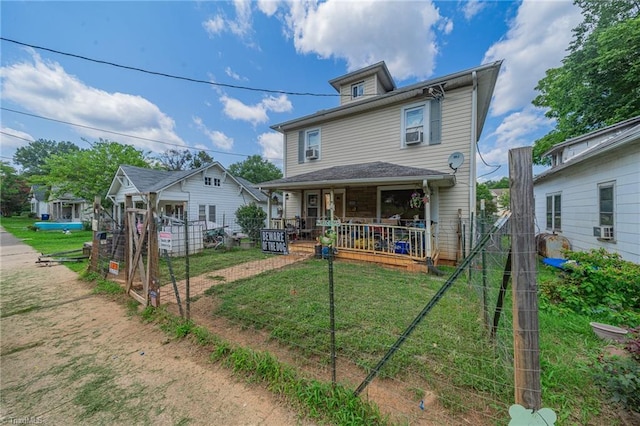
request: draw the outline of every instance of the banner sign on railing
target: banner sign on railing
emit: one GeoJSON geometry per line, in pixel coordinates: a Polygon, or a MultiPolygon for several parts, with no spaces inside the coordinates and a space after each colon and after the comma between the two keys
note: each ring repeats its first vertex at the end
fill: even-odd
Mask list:
{"type": "Polygon", "coordinates": [[[261,229],[261,246],[262,252],[266,253],[281,254],[289,254],[288,249],[286,231],[279,229],[261,229]]]}

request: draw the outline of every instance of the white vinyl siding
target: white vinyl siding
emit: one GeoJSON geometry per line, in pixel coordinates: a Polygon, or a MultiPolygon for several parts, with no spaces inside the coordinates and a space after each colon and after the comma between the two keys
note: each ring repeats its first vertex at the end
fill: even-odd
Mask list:
{"type": "MultiPolygon", "coordinates": [[[[400,117],[402,108],[416,101],[392,105],[373,111],[328,122],[322,122],[322,159],[299,164],[298,142],[300,129],[289,131],[286,136],[286,175],[291,176],[336,166],[379,161],[452,173],[447,161],[450,154],[457,151],[464,155],[464,163],[456,173],[457,184],[452,188],[448,188],[440,190],[440,244],[443,258],[454,259],[457,242],[455,232],[443,232],[447,229],[455,229],[458,219],[458,209],[462,210],[462,217],[469,217],[469,166],[475,159],[475,152],[470,154],[471,116],[471,88],[463,88],[448,92],[441,104],[442,128],[441,143],[436,145],[419,145],[406,150],[399,146],[398,141],[402,130],[400,117]]],[[[292,212],[287,204],[287,212],[292,212]]]]}
{"type": "Polygon", "coordinates": [[[580,251],[602,248],[619,253],[624,259],[640,264],[640,221],[640,172],[637,167],[640,162],[640,143],[630,143],[617,151],[598,156],[561,171],[555,175],[535,183],[534,187],[536,211],[537,231],[545,231],[546,194],[562,191],[562,235],[569,239],[573,250],[580,251]],[[600,188],[602,184],[612,183],[615,178],[615,186],[613,192],[613,221],[615,240],[606,240],[594,238],[594,227],[605,225],[601,223],[600,198],[600,188]]]}

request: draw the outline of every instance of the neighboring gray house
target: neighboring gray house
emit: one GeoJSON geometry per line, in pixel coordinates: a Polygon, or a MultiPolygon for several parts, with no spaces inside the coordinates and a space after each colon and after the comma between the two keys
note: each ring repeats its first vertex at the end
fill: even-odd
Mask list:
{"type": "Polygon", "coordinates": [[[204,222],[207,229],[217,226],[229,226],[231,230],[237,230],[235,226],[236,221],[235,212],[241,206],[255,203],[266,211],[267,207],[267,196],[255,188],[245,180],[233,177],[218,161],[197,169],[182,171],[173,171],[157,170],[126,165],[121,165],[116,173],[106,196],[113,202],[113,217],[119,224],[123,224],[125,195],[132,194],[134,203],[142,204],[145,200],[140,194],[152,192],[158,193],[156,210],[163,216],[183,218],[186,213],[189,220],[204,222]]]}
{"type": "MultiPolygon", "coordinates": [[[[393,223],[404,225],[423,225],[423,235],[412,229],[405,230],[412,239],[412,255],[417,260],[433,258],[454,262],[460,258],[464,241],[461,237],[462,227],[469,229],[469,223],[475,212],[476,147],[481,135],[501,65],[500,61],[398,88],[383,61],[334,79],[329,82],[340,96],[339,106],[270,126],[283,135],[284,153],[284,178],[258,184],[260,188],[271,191],[282,191],[285,196],[283,215],[288,224],[300,220],[302,235],[317,236],[319,224],[332,222],[382,224],[365,230],[375,229],[375,233],[355,240],[339,239],[337,243],[342,254],[347,250],[394,255],[392,247],[402,230],[384,227],[393,223]]],[[[339,229],[340,236],[361,235],[365,232],[342,225],[339,229]]]]}
{"type": "Polygon", "coordinates": [[[544,155],[551,158],[552,167],[534,178],[534,189],[537,224],[540,232],[555,233],[568,239],[573,250],[585,251],[591,249],[604,248],[609,251],[618,253],[626,260],[640,264],[640,116],[566,141],[553,147],[544,155]]]}

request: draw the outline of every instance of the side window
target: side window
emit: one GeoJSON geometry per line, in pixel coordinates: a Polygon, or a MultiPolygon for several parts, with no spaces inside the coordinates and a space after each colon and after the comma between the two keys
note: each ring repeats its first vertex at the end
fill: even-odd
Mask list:
{"type": "Polygon", "coordinates": [[[206,205],[199,205],[198,216],[198,220],[201,221],[205,221],[206,219],[206,205]]]}
{"type": "Polygon", "coordinates": [[[209,205],[208,220],[215,223],[216,221],[216,206],[214,205],[209,205]]]}
{"type": "Polygon", "coordinates": [[[207,176],[205,176],[204,179],[204,185],[207,186],[211,186],[212,184],[212,178],[207,176]]]}
{"type": "Polygon", "coordinates": [[[613,183],[608,183],[606,184],[600,184],[598,188],[599,196],[599,226],[614,226],[614,187],[613,183]]]}
{"type": "Polygon", "coordinates": [[[351,91],[352,99],[358,98],[364,96],[364,82],[358,82],[360,83],[353,84],[351,87],[351,91]]]}
{"type": "Polygon", "coordinates": [[[561,193],[547,195],[546,200],[546,228],[552,231],[561,230],[561,193]]]}

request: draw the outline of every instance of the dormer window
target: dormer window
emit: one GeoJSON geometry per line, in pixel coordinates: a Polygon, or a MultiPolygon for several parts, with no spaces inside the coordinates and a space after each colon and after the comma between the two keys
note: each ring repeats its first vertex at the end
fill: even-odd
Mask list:
{"type": "Polygon", "coordinates": [[[364,83],[363,81],[352,85],[351,88],[352,99],[358,98],[364,96],[364,83]]]}

